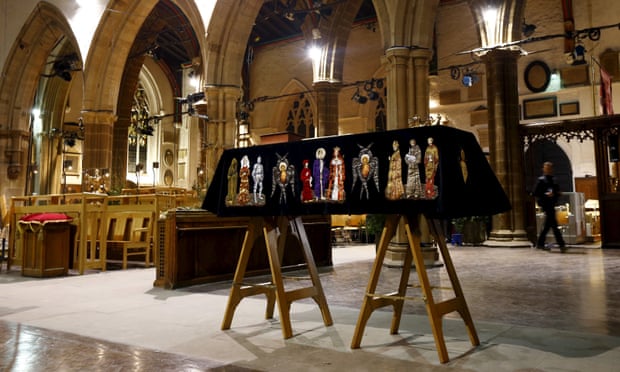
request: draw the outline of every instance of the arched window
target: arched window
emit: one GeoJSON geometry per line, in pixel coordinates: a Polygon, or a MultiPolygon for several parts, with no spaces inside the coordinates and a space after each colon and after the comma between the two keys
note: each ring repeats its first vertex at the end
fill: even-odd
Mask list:
{"type": "Polygon", "coordinates": [[[377,102],[377,105],[375,115],[375,131],[378,132],[385,131],[387,126],[386,120],[386,116],[384,100],[383,97],[380,97],[377,102]]]}
{"type": "Polygon", "coordinates": [[[143,88],[139,86],[134,96],[131,113],[131,122],[128,131],[128,145],[127,168],[128,172],[132,172],[137,171],[136,165],[141,164],[144,170],[147,159],[148,136],[153,135],[153,123],[149,122],[150,112],[148,100],[143,88]]]}
{"type": "Polygon", "coordinates": [[[286,132],[295,133],[307,138],[312,138],[316,136],[315,127],[313,119],[312,107],[310,101],[306,98],[304,94],[300,94],[300,96],[293,101],[287,116],[286,125],[286,132]]]}

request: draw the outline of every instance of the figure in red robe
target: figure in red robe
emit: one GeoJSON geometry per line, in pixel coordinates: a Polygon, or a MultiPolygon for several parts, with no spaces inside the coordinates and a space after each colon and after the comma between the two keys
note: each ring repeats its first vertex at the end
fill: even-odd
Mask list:
{"type": "Polygon", "coordinates": [[[302,189],[301,198],[302,202],[309,202],[314,200],[314,193],[312,187],[312,173],[309,167],[309,160],[303,160],[303,167],[300,173],[300,178],[302,182],[302,189]]]}

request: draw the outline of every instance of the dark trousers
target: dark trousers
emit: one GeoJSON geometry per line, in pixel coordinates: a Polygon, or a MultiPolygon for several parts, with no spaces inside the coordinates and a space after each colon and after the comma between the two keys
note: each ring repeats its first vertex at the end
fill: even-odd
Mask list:
{"type": "Polygon", "coordinates": [[[551,210],[545,210],[545,220],[543,228],[538,238],[537,246],[542,248],[545,244],[546,236],[550,229],[552,230],[555,236],[555,240],[560,247],[564,247],[565,243],[560,230],[559,230],[557,221],[556,216],[555,209],[551,210]]]}

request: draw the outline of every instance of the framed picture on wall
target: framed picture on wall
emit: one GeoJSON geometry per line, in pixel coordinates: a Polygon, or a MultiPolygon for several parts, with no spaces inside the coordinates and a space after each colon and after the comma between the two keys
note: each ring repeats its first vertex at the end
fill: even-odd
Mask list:
{"type": "Polygon", "coordinates": [[[524,119],[531,119],[548,117],[557,116],[557,97],[553,96],[549,97],[539,98],[533,99],[523,100],[523,115],[524,119]]]}
{"type": "Polygon", "coordinates": [[[559,111],[561,116],[568,115],[576,115],[580,113],[579,103],[580,102],[577,101],[573,102],[559,103],[559,111]]]}

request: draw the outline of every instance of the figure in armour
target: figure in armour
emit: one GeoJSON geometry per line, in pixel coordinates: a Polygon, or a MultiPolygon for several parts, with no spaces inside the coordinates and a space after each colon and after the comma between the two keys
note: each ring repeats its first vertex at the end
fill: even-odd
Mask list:
{"type": "Polygon", "coordinates": [[[253,179],[253,194],[254,204],[264,204],[263,186],[264,174],[264,169],[261,156],[258,156],[256,162],[253,167],[251,175],[253,179]]]}

